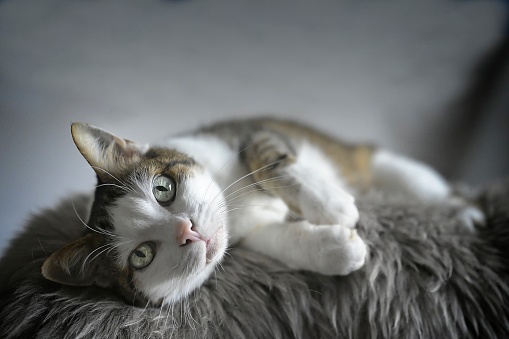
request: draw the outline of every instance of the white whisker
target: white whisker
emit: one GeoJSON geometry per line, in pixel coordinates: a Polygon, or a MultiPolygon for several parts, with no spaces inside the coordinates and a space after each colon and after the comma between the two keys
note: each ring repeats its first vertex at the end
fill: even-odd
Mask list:
{"type": "Polygon", "coordinates": [[[118,238],[120,237],[103,229],[95,229],[91,227],[83,221],[81,217],[77,211],[74,202],[74,200],[71,200],[72,206],[75,213],[78,218],[83,225],[90,230],[99,234],[101,234],[112,237],[116,237],[118,238]]]}
{"type": "Polygon", "coordinates": [[[278,176],[273,178],[265,179],[260,181],[254,182],[236,190],[236,191],[230,193],[224,197],[224,200],[227,200],[228,198],[236,193],[251,187],[264,183],[281,180],[285,178],[287,176],[278,176]]]}
{"type": "Polygon", "coordinates": [[[222,194],[238,182],[251,175],[267,169],[276,164],[280,162],[285,159],[280,159],[276,161],[261,167],[261,168],[255,170],[250,172],[236,180],[229,185],[222,191],[215,196],[212,200],[211,203],[213,203],[216,198],[221,194],[222,194]]]}
{"type": "Polygon", "coordinates": [[[95,169],[100,170],[112,177],[115,180],[122,185],[121,189],[126,189],[124,190],[130,191],[136,194],[140,194],[124,182],[119,179],[109,172],[102,168],[95,166],[90,166],[95,169]]]}
{"type": "Polygon", "coordinates": [[[107,251],[110,251],[124,244],[131,242],[132,241],[126,241],[121,243],[113,245],[111,244],[106,244],[99,247],[95,249],[90,253],[87,256],[84,261],[81,268],[81,271],[83,274],[85,266],[89,257],[97,251],[103,248],[105,249],[103,250],[98,253],[91,259],[90,258],[90,262],[94,261],[95,259],[103,253],[107,251]]]}
{"type": "MultiPolygon", "coordinates": [[[[262,188],[256,188],[258,189],[251,190],[247,192],[245,192],[234,197],[218,208],[218,209],[226,206],[230,206],[233,203],[239,200],[240,198],[245,197],[245,196],[255,192],[264,191],[264,189],[262,188]]],[[[293,186],[298,185],[297,183],[293,183],[293,184],[286,185],[273,187],[272,189],[278,189],[285,188],[293,186]]]]}
{"type": "Polygon", "coordinates": [[[251,146],[246,146],[246,147],[242,149],[238,152],[230,157],[226,162],[222,164],[220,168],[216,171],[205,191],[203,198],[205,198],[211,185],[214,180],[214,176],[215,178],[225,166],[232,161],[238,158],[239,155],[247,149],[251,147],[253,147],[253,145],[249,145],[251,146]]]}
{"type": "Polygon", "coordinates": [[[111,186],[116,187],[120,189],[125,191],[129,191],[129,188],[115,184],[111,183],[104,183],[102,184],[96,185],[95,187],[97,188],[107,186],[111,186]]]}

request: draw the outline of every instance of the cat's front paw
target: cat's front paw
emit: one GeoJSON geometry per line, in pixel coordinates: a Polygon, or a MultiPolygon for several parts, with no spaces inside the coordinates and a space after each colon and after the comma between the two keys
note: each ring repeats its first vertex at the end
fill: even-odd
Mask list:
{"type": "Polygon", "coordinates": [[[365,262],[367,254],[367,249],[365,243],[358,235],[356,230],[339,225],[327,226],[316,226],[314,231],[319,243],[317,248],[318,256],[313,270],[324,275],[347,275],[361,268],[365,262]]]}
{"type": "Polygon", "coordinates": [[[306,190],[302,190],[299,196],[302,215],[303,218],[316,225],[340,225],[349,228],[353,228],[357,223],[359,218],[359,214],[354,197],[347,192],[340,189],[330,189],[330,190],[319,192],[314,192],[306,190]]]}

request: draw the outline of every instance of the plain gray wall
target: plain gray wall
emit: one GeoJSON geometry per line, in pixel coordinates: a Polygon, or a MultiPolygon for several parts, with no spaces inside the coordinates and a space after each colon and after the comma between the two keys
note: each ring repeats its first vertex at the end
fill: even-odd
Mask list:
{"type": "MultiPolygon", "coordinates": [[[[78,1],[64,0],[0,0],[0,133],[1,183],[0,212],[2,216],[0,250],[32,211],[51,205],[69,193],[93,189],[95,181],[93,173],[74,147],[70,135],[70,122],[76,121],[88,122],[134,140],[146,142],[222,118],[271,113],[280,116],[297,118],[349,140],[371,141],[428,162],[440,169],[455,160],[454,155],[441,153],[441,146],[448,129],[454,129],[456,121],[449,119],[447,106],[463,92],[475,63],[499,39],[504,15],[501,4],[495,1],[397,0],[393,1],[297,0],[135,1],[131,0],[78,1]]],[[[479,164],[469,161],[455,179],[482,182],[491,175],[478,169],[479,164]]],[[[485,151],[481,148],[469,155],[474,157],[485,151]]]]}

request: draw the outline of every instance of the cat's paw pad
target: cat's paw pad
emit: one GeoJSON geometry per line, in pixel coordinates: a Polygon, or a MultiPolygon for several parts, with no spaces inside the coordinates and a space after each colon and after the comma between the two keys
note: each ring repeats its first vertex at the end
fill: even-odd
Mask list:
{"type": "Polygon", "coordinates": [[[332,226],[317,226],[316,230],[319,241],[318,250],[319,256],[316,262],[316,272],[326,275],[347,275],[361,268],[364,264],[366,259],[367,251],[365,243],[358,235],[356,230],[339,225],[332,226]]]}
{"type": "Polygon", "coordinates": [[[486,217],[483,211],[475,205],[470,205],[463,208],[458,212],[457,216],[460,220],[465,226],[465,227],[471,231],[475,231],[476,227],[484,227],[486,224],[486,217]]]}
{"type": "Polygon", "coordinates": [[[331,190],[326,192],[321,192],[320,194],[301,191],[300,200],[301,210],[303,218],[314,224],[321,225],[341,225],[350,228],[354,228],[359,219],[359,214],[357,206],[355,204],[355,199],[349,194],[341,190],[331,190]]]}

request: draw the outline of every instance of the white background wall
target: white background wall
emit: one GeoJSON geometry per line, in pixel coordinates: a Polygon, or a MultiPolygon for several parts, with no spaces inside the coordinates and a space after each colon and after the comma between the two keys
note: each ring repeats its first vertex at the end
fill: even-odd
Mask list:
{"type": "MultiPolygon", "coordinates": [[[[448,117],[447,106],[463,91],[475,62],[499,39],[504,16],[501,4],[495,1],[401,0],[387,1],[307,0],[218,0],[160,1],[114,0],[92,1],[52,0],[2,0],[0,4],[0,154],[1,163],[0,190],[0,249],[31,212],[51,204],[73,192],[91,189],[96,178],[74,147],[70,135],[70,122],[76,121],[88,122],[134,140],[146,142],[223,118],[268,113],[303,120],[338,136],[353,140],[368,140],[427,161],[439,168],[454,159],[454,154],[442,154],[440,142],[454,124],[448,117]]],[[[474,173],[452,179],[481,182],[491,178],[470,161],[462,173],[474,173]]]]}

